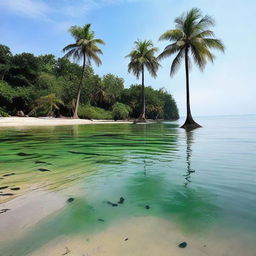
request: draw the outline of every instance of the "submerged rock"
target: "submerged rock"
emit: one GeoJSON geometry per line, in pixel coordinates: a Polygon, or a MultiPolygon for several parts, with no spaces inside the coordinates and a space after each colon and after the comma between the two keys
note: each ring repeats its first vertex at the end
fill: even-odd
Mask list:
{"type": "Polygon", "coordinates": [[[146,204],[145,209],[150,209],[150,207],[151,206],[147,205],[146,204]]]}
{"type": "Polygon", "coordinates": [[[124,241],[128,241],[128,237],[127,239],[126,237],[124,241]]]}
{"type": "Polygon", "coordinates": [[[185,242],[183,242],[179,244],[178,247],[183,248],[187,247],[187,243],[185,242]]]}
{"type": "Polygon", "coordinates": [[[72,198],[68,198],[67,201],[69,203],[73,202],[75,199],[71,197],[72,198]]]}
{"type": "Polygon", "coordinates": [[[98,219],[99,222],[104,222],[104,220],[102,219],[98,219]]]}
{"type": "Polygon", "coordinates": [[[3,177],[6,177],[15,175],[15,173],[11,173],[7,174],[4,174],[3,177]]]}
{"type": "Polygon", "coordinates": [[[51,170],[43,168],[39,168],[38,170],[42,172],[49,172],[51,170]]]}
{"type": "Polygon", "coordinates": [[[119,199],[118,204],[123,204],[123,203],[125,199],[122,197],[120,197],[120,201],[119,199]]]}

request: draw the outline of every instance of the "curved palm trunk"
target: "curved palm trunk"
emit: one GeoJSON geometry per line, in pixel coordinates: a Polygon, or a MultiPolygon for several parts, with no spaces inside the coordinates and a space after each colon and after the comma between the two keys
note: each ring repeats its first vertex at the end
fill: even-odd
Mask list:
{"type": "Polygon", "coordinates": [[[186,47],[185,52],[185,61],[186,79],[186,101],[187,111],[187,115],[185,123],[180,127],[183,128],[187,130],[190,130],[201,127],[201,126],[194,121],[191,113],[190,104],[190,100],[189,83],[189,73],[188,56],[188,47],[186,47]]]}
{"type": "Polygon", "coordinates": [[[74,119],[78,119],[79,118],[78,114],[78,110],[80,99],[82,84],[84,76],[85,70],[85,56],[83,56],[83,64],[81,77],[78,89],[77,96],[76,100],[75,109],[73,116],[74,119]]]}
{"type": "Polygon", "coordinates": [[[145,113],[146,106],[145,103],[145,92],[144,77],[144,64],[142,67],[142,95],[141,93],[142,97],[142,111],[138,119],[140,121],[144,121],[146,120],[145,113]]]}

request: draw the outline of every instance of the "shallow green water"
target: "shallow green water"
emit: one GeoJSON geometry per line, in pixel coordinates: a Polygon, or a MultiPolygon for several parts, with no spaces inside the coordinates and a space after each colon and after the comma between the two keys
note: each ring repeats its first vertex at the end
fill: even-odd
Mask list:
{"type": "Polygon", "coordinates": [[[74,192],[69,195],[76,199],[72,204],[67,204],[61,211],[41,222],[21,239],[0,247],[0,255],[24,255],[39,248],[44,244],[61,235],[71,235],[100,231],[117,220],[133,216],[155,215],[176,222],[184,232],[204,234],[213,228],[220,227],[228,233],[237,232],[253,245],[256,235],[256,116],[239,116],[235,117],[223,117],[197,118],[204,128],[190,132],[186,132],[178,127],[178,122],[168,122],[156,124],[139,125],[125,124],[88,125],[27,129],[23,130],[11,129],[2,129],[0,136],[0,164],[1,186],[8,185],[22,186],[29,178],[32,182],[47,181],[51,183],[47,188],[54,191],[74,186],[74,192]],[[113,208],[107,201],[116,203],[122,195],[125,199],[124,204],[113,208]],[[16,174],[7,178],[2,176],[12,172],[16,174]],[[51,171],[41,172],[37,168],[45,168],[51,171]],[[145,209],[146,204],[150,206],[149,210],[145,209]],[[98,218],[106,220],[99,223],[98,218]],[[15,184],[11,181],[15,178],[15,184]]]}

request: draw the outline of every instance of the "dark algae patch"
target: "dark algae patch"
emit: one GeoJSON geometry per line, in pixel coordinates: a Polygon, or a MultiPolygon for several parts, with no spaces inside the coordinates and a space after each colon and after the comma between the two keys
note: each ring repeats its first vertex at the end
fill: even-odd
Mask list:
{"type": "Polygon", "coordinates": [[[0,186],[0,190],[3,190],[8,188],[10,186],[2,186],[1,188],[0,186]]]}
{"type": "Polygon", "coordinates": [[[39,168],[38,171],[43,172],[49,172],[51,170],[43,168],[39,168]]]}
{"type": "Polygon", "coordinates": [[[118,205],[118,204],[110,202],[111,201],[107,201],[107,204],[112,205],[110,206],[117,207],[118,205]]]}
{"type": "Polygon", "coordinates": [[[4,209],[0,209],[0,214],[4,213],[10,210],[11,209],[6,209],[8,208],[4,209]]]}
{"type": "Polygon", "coordinates": [[[123,204],[125,199],[122,197],[120,197],[120,201],[119,199],[118,204],[123,204]]]}
{"type": "Polygon", "coordinates": [[[32,156],[33,154],[26,153],[22,152],[17,153],[18,156],[32,156]]]}
{"type": "Polygon", "coordinates": [[[20,190],[20,187],[14,187],[9,189],[15,191],[20,190]]]}
{"type": "Polygon", "coordinates": [[[3,177],[6,177],[15,175],[15,173],[7,173],[9,174],[4,174],[3,177]]]}
{"type": "Polygon", "coordinates": [[[69,203],[73,202],[75,199],[71,197],[72,198],[68,198],[67,201],[69,203]]]}

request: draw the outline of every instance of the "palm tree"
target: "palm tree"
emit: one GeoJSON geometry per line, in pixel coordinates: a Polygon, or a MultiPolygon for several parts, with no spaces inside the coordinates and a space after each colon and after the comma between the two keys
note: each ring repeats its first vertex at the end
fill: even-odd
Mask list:
{"type": "Polygon", "coordinates": [[[174,54],[177,54],[172,62],[170,74],[171,76],[175,74],[179,67],[183,58],[185,58],[186,82],[186,91],[187,111],[187,115],[185,123],[180,127],[187,129],[192,129],[202,127],[194,121],[191,113],[190,104],[189,81],[190,59],[190,55],[197,66],[202,70],[204,69],[208,59],[213,62],[215,57],[210,50],[212,49],[216,49],[224,52],[224,46],[221,40],[215,38],[213,30],[208,29],[214,25],[214,21],[209,15],[202,16],[201,12],[198,8],[193,8],[188,12],[175,19],[176,29],[169,30],[162,34],[159,40],[167,40],[173,42],[166,46],[164,50],[157,58],[162,59],[174,54]]]}
{"type": "Polygon", "coordinates": [[[128,65],[128,73],[132,72],[137,78],[139,78],[141,73],[142,83],[142,111],[140,116],[139,116],[138,120],[142,121],[146,121],[145,110],[145,92],[144,79],[144,75],[145,67],[151,75],[155,78],[157,75],[157,71],[160,65],[155,54],[158,50],[158,48],[154,47],[152,42],[150,40],[146,40],[142,41],[138,40],[134,42],[135,46],[134,50],[131,51],[129,55],[125,56],[130,58],[130,62],[128,65]]]}
{"type": "Polygon", "coordinates": [[[76,42],[72,44],[70,44],[63,48],[63,52],[67,52],[64,56],[68,58],[72,56],[75,61],[83,60],[82,72],[78,88],[73,118],[78,118],[78,110],[81,91],[86,65],[91,65],[91,60],[93,60],[98,67],[102,63],[98,55],[98,54],[102,54],[102,50],[98,46],[97,44],[105,44],[103,40],[95,38],[95,33],[90,28],[92,24],[88,24],[82,27],[77,26],[73,26],[68,30],[74,38],[76,42]]]}
{"type": "Polygon", "coordinates": [[[43,110],[46,114],[47,112],[47,116],[53,116],[55,110],[59,110],[59,105],[63,105],[63,102],[53,93],[46,96],[43,96],[36,100],[33,108],[30,112],[29,115],[33,115],[37,113],[38,110],[43,110]]]}

